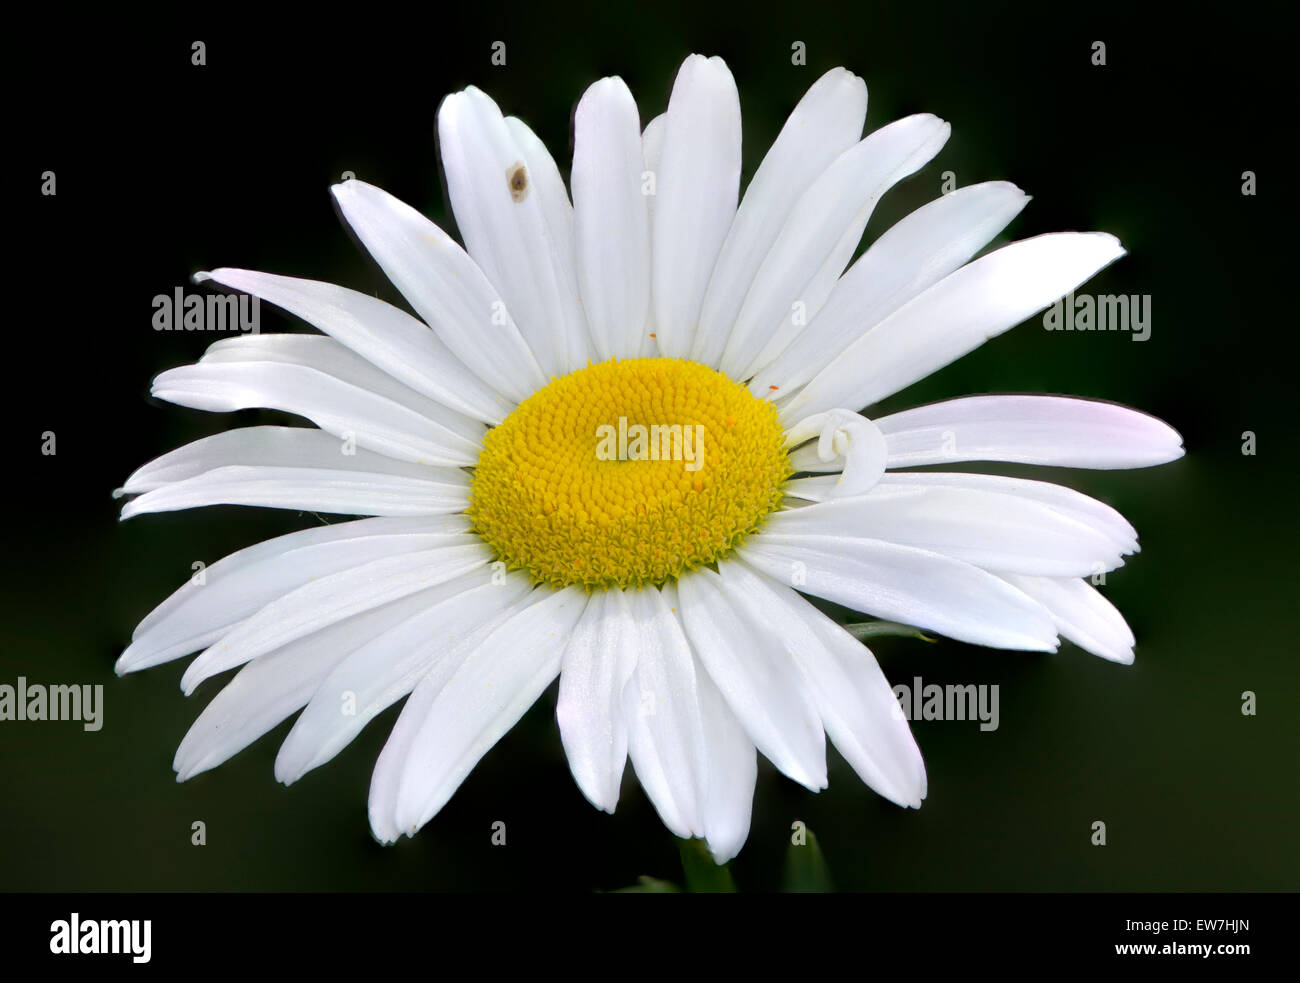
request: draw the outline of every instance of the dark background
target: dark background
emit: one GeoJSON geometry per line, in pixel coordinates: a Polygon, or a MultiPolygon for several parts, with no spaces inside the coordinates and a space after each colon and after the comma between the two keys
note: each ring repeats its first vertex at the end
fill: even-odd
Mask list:
{"type": "MultiPolygon", "coordinates": [[[[624,76],[648,119],[663,110],[677,65],[691,51],[725,56],[742,94],[746,180],[797,99],[824,70],[842,63],[868,81],[868,130],[911,112],[932,111],[953,122],[953,136],[938,159],[886,197],[867,230],[867,241],[937,193],[945,169],[962,184],[1008,178],[1036,197],[1007,235],[1094,228],[1117,233],[1131,254],[1091,282],[1090,292],[1152,295],[1153,335],[1046,333],[1035,319],[887,402],[885,410],[978,391],[1046,391],[1109,398],[1158,414],[1184,433],[1188,457],[1150,472],[1003,471],[1063,481],[1119,507],[1138,527],[1144,549],[1105,585],[1139,636],[1135,667],[1112,666],[1067,644],[1053,657],[892,638],[872,645],[891,680],[999,684],[1002,726],[990,734],[961,721],[913,724],[928,765],[931,793],[919,813],[880,800],[831,752],[830,789],[815,796],[762,766],[748,845],[731,867],[742,890],[776,888],[793,820],[818,832],[838,888],[877,890],[1274,890],[1300,887],[1296,826],[1296,551],[1291,217],[1281,197],[1293,174],[1274,165],[1284,133],[1281,33],[1262,13],[1228,23],[1047,5],[859,4],[821,11],[802,3],[786,8],[483,6],[479,14],[358,8],[277,26],[258,16],[148,22],[78,20],[13,31],[7,47],[17,79],[10,107],[5,419],[9,442],[0,682],[104,684],[105,726],[95,734],[74,723],[0,722],[0,890],[584,890],[624,887],[641,874],[680,879],[676,848],[628,771],[615,818],[590,808],[567,773],[554,720],[554,687],[478,766],[450,803],[414,840],[383,849],[370,840],[364,808],[370,770],[398,710],[392,707],[338,758],[287,790],[275,783],[271,766],[288,722],[219,769],[177,786],[170,765],[175,747],[220,680],[186,700],[177,691],[185,660],[118,680],[111,666],[138,621],[189,576],[191,564],[318,521],[309,515],[227,507],[119,521],[110,493],[136,466],[187,441],[234,426],[282,419],[271,413],[212,416],[151,401],[147,384],[160,370],[197,359],[213,336],[151,330],[151,301],[200,270],[229,265],[334,281],[401,302],[337,222],[327,188],[346,170],[397,195],[454,232],[439,176],[433,132],[436,107],[446,93],[473,82],[538,131],[568,175],[571,109],[587,84],[608,73],[624,76]],[[38,195],[43,170],[57,172],[57,197],[38,195]],[[1241,196],[1242,171],[1258,172],[1259,196],[1241,196]],[[508,847],[490,846],[490,825],[507,822],[508,847]],[[1108,846],[1089,845],[1094,820],[1107,822],[1108,846]],[[489,64],[494,40],[507,42],[507,67],[489,64]],[[207,66],[190,66],[192,41],[207,43],[207,66]],[[192,821],[207,823],[207,846],[190,846],[192,821]],[[794,40],[807,43],[807,68],[790,65],[794,40]],[[1107,66],[1090,64],[1092,41],[1107,42],[1107,66]],[[1242,691],[1258,694],[1258,716],[1242,716],[1242,691]],[[41,456],[41,433],[57,433],[57,456],[41,456]],[[1258,434],[1258,455],[1241,455],[1244,430],[1258,434]]],[[[263,331],[300,327],[265,306],[263,331]]]]}

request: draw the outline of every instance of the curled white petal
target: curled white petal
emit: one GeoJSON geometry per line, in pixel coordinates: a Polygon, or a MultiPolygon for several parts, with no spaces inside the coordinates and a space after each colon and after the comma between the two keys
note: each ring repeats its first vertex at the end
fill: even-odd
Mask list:
{"type": "Polygon", "coordinates": [[[887,448],[884,436],[873,422],[857,413],[843,409],[835,409],[807,416],[786,433],[786,446],[792,448],[817,436],[816,456],[824,464],[843,462],[840,476],[830,497],[839,497],[862,494],[874,487],[884,473],[887,459],[887,448]]]}

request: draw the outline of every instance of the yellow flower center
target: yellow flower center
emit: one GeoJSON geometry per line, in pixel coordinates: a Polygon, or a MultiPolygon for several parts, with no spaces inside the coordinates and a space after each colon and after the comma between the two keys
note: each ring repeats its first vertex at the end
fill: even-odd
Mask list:
{"type": "Polygon", "coordinates": [[[534,580],[555,586],[620,587],[659,584],[723,557],[779,506],[791,469],[774,405],[753,397],[746,388],[703,364],[669,357],[599,362],[554,380],[521,403],[505,421],[488,432],[472,481],[468,513],[473,527],[510,569],[525,569],[534,580]]]}

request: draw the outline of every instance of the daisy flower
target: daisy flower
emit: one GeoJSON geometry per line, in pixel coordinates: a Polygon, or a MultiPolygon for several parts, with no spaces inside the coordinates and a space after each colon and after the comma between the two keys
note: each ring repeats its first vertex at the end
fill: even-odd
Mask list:
{"type": "Polygon", "coordinates": [[[682,838],[703,837],[718,863],[735,856],[748,834],[758,754],[811,791],[826,787],[826,737],[871,788],[899,806],[918,807],[927,792],[923,759],[873,654],[804,595],[978,645],[1053,652],[1061,636],[1110,661],[1131,662],[1134,639],[1121,615],[1087,581],[1137,550],[1135,531],[1113,508],[1060,485],[995,475],[908,469],[973,460],[1102,469],[1152,466],[1182,455],[1180,436],[1160,420],[1110,403],[1046,395],[973,395],[874,418],[868,408],[1057,301],[1124,253],[1117,239],[1101,232],[1046,234],[979,254],[1029,200],[1008,182],[977,184],[939,197],[892,226],[849,266],[880,196],[939,153],[950,126],[931,114],[912,115],[862,136],[868,95],[863,80],[840,68],[823,75],[798,103],[740,199],[741,117],[736,84],[721,59],[690,56],[679,70],[666,112],[642,126],[634,99],[618,77],[595,82],[576,106],[570,190],[542,141],[475,87],[447,97],[437,113],[442,165],[462,245],[410,206],[357,179],[332,188],[343,217],[417,315],[339,285],[223,268],[195,278],[261,298],[322,331],[241,336],[214,343],[197,363],[163,372],[152,384],[155,397],[208,412],[269,408],[303,417],[315,427],[249,426],[200,439],[141,467],[125,481],[123,517],[224,503],[361,516],[271,539],[225,557],[146,616],[116,666],[122,674],[193,654],[182,689],[242,666],[199,716],[174,757],[181,781],[216,766],[301,709],[275,761],[284,784],[331,759],[386,707],[408,698],[373,772],[368,814],[375,837],[389,843],[429,822],[485,754],[559,676],[557,720],[573,778],[593,805],[613,813],[627,760],[667,828],[682,838]]]}

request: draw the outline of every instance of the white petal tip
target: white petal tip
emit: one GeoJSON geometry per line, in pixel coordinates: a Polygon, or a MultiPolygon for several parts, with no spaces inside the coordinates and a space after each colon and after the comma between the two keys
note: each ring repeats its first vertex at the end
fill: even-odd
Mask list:
{"type": "Polygon", "coordinates": [[[820,792],[828,788],[828,780],[827,775],[823,774],[818,777],[813,777],[809,778],[805,777],[795,778],[796,781],[815,794],[820,792]]]}
{"type": "Polygon", "coordinates": [[[1118,238],[1112,234],[1103,232],[1095,232],[1090,235],[1108,244],[1115,255],[1114,258],[1117,259],[1127,254],[1127,251],[1118,238]]]}
{"type": "Polygon", "coordinates": [[[202,763],[191,760],[188,755],[183,761],[180,750],[173,764],[173,769],[176,773],[176,780],[177,784],[185,783],[204,771],[210,769],[202,763]]]}
{"type": "Polygon", "coordinates": [[[716,848],[711,844],[707,844],[711,856],[717,866],[721,866],[729,862],[737,856],[743,844],[736,845],[726,844],[721,845],[716,848]]]}
{"type": "Polygon", "coordinates": [[[214,279],[212,273],[205,271],[194,272],[191,278],[192,282],[198,284],[214,279]]]}
{"type": "Polygon", "coordinates": [[[321,762],[314,760],[304,760],[303,756],[293,748],[293,753],[285,754],[287,745],[281,748],[274,765],[274,773],[276,780],[287,787],[302,779],[307,773],[317,767],[321,762]]]}
{"type": "Polygon", "coordinates": [[[372,807],[367,814],[369,828],[372,838],[379,844],[386,847],[395,844],[402,834],[394,828],[391,821],[385,821],[374,812],[372,807]]]}
{"type": "Polygon", "coordinates": [[[587,796],[588,800],[593,807],[602,812],[611,815],[615,814],[618,799],[617,792],[611,797],[607,796],[603,796],[599,799],[587,796]]]}

